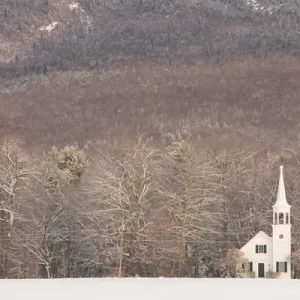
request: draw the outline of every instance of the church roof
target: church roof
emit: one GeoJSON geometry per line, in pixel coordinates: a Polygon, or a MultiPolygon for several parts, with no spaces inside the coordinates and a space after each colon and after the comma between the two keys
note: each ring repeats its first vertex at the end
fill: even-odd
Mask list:
{"type": "Polygon", "coordinates": [[[283,208],[281,207],[286,207],[286,206],[290,207],[291,206],[287,203],[285,190],[283,174],[283,166],[280,166],[280,173],[278,189],[277,194],[277,198],[276,202],[273,206],[274,208],[278,207],[283,208]]]}
{"type": "Polygon", "coordinates": [[[272,237],[268,235],[268,234],[263,231],[259,231],[256,235],[251,238],[240,250],[243,251],[247,246],[248,245],[252,243],[252,241],[259,239],[268,240],[272,241],[272,237]]]}

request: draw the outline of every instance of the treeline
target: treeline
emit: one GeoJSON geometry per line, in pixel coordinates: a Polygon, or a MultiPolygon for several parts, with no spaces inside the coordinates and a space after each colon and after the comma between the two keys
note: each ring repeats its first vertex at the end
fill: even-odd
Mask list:
{"type": "Polygon", "coordinates": [[[61,149],[53,148],[43,155],[33,152],[30,156],[17,139],[7,139],[1,144],[0,165],[0,278],[41,278],[121,276],[162,276],[223,277],[232,275],[224,260],[229,250],[239,248],[260,230],[271,231],[272,205],[276,198],[278,178],[278,167],[282,162],[285,166],[285,177],[288,199],[293,208],[293,249],[298,250],[299,220],[299,149],[290,149],[285,155],[235,143],[228,146],[210,147],[198,141],[172,139],[164,146],[144,137],[125,138],[108,141],[101,141],[87,145],[82,149],[72,146],[67,146],[61,149]]]}

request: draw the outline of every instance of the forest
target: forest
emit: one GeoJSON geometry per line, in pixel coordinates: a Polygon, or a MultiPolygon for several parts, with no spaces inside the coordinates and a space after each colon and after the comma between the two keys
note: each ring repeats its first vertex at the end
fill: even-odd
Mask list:
{"type": "Polygon", "coordinates": [[[279,164],[284,164],[287,196],[292,208],[293,260],[294,276],[299,277],[299,193],[300,149],[287,149],[284,154],[250,145],[234,143],[208,147],[200,141],[184,140],[174,137],[164,146],[151,139],[140,136],[107,141],[103,140],[88,144],[82,149],[75,146],[66,146],[60,149],[53,147],[47,152],[30,154],[26,152],[20,140],[6,138],[1,147],[1,219],[0,278],[46,278],[122,276],[173,277],[238,277],[236,266],[240,259],[238,249],[260,230],[271,232],[272,206],[275,202],[278,184],[279,164]]]}
{"type": "Polygon", "coordinates": [[[0,8],[0,278],[38,278],[130,276],[153,277],[239,277],[236,266],[242,262],[237,250],[260,230],[271,233],[272,209],[277,193],[279,166],[283,165],[288,202],[292,205],[293,276],[300,279],[299,216],[300,141],[299,131],[300,103],[299,27],[300,7],[298,1],[263,0],[259,1],[219,0],[81,0],[75,1],[43,0],[1,0],[0,8]]]}

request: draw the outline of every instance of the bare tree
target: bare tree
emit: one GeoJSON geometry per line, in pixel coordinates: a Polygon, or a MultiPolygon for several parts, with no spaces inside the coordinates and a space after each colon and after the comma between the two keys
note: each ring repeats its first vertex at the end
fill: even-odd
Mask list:
{"type": "Polygon", "coordinates": [[[44,157],[32,181],[31,197],[26,204],[26,209],[24,208],[26,215],[24,234],[22,240],[23,247],[29,252],[39,267],[37,276],[50,278],[57,277],[68,277],[76,275],[74,257],[78,251],[79,235],[79,226],[77,219],[78,210],[76,209],[80,192],[80,182],[87,162],[85,154],[82,150],[72,147],[67,146],[61,150],[54,148],[44,157]],[[33,233],[26,234],[28,231],[33,233]]]}
{"type": "MultiPolygon", "coordinates": [[[[216,179],[216,175],[209,152],[205,149],[198,148],[188,143],[182,141],[178,141],[173,143],[167,150],[164,163],[166,173],[160,189],[160,195],[168,203],[167,207],[170,225],[168,229],[168,234],[171,244],[175,245],[175,252],[169,253],[169,257],[174,261],[172,276],[199,276],[199,254],[195,252],[206,245],[215,238],[220,217],[220,198],[217,192],[216,179]]],[[[168,253],[172,247],[166,250],[168,253]]]]}
{"type": "Polygon", "coordinates": [[[225,276],[228,277],[232,278],[243,277],[247,276],[247,272],[246,265],[248,264],[248,260],[244,257],[244,254],[238,249],[234,248],[229,250],[228,250],[225,257],[221,260],[220,261],[220,267],[225,269],[225,276]]]}
{"type": "Polygon", "coordinates": [[[18,242],[18,238],[16,233],[22,219],[22,216],[20,208],[28,196],[29,180],[34,170],[31,158],[22,150],[20,140],[13,138],[6,138],[1,145],[0,154],[0,229],[1,233],[0,238],[0,255],[1,259],[0,264],[0,277],[5,278],[9,276],[12,277],[18,277],[22,273],[21,266],[21,258],[23,254],[22,250],[18,242]]]}
{"type": "Polygon", "coordinates": [[[153,228],[156,214],[154,212],[157,194],[156,189],[157,174],[159,167],[160,152],[152,146],[148,140],[139,137],[136,141],[126,141],[119,146],[119,150],[112,146],[106,145],[110,153],[101,151],[98,151],[89,173],[89,191],[90,195],[87,210],[92,227],[88,229],[95,238],[92,242],[102,246],[105,251],[104,255],[109,255],[105,259],[111,262],[111,267],[116,266],[118,276],[146,275],[150,265],[148,249],[151,228],[153,228]]]}

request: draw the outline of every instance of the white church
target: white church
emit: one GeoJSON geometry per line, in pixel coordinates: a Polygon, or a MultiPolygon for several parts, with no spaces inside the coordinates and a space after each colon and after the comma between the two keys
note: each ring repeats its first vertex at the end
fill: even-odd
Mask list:
{"type": "Polygon", "coordinates": [[[273,206],[273,226],[272,224],[273,233],[272,237],[268,236],[265,232],[261,231],[258,233],[247,243],[240,249],[243,253],[248,262],[247,265],[247,272],[253,275],[250,277],[261,278],[269,277],[271,273],[276,274],[276,278],[287,279],[291,279],[291,225],[290,210],[291,206],[287,203],[284,183],[283,174],[283,168],[281,165],[280,170],[280,176],[276,202],[273,206]]]}

